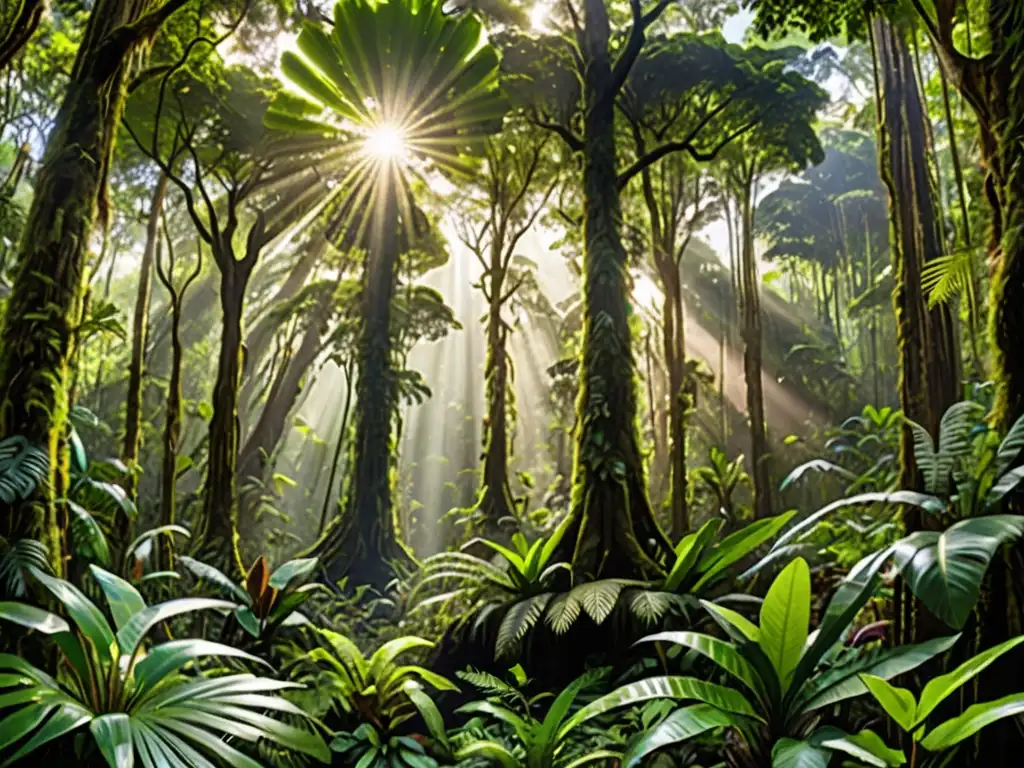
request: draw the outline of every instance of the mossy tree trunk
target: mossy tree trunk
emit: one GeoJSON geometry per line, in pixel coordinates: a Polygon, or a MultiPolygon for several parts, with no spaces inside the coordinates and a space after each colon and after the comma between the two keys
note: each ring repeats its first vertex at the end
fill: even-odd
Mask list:
{"type": "Polygon", "coordinates": [[[9,535],[38,537],[47,547],[58,573],[62,572],[62,525],[54,499],[67,487],[68,460],[63,445],[69,406],[67,393],[69,365],[75,346],[75,328],[81,312],[89,244],[97,218],[106,219],[106,178],[126,95],[130,64],[146,52],[151,40],[164,22],[185,0],[172,0],[154,9],[151,0],[98,0],[93,8],[44,154],[17,259],[16,271],[0,337],[0,391],[4,392],[0,413],[0,435],[19,434],[49,450],[50,470],[42,499],[17,510],[7,510],[9,535]]]}
{"type": "MultiPolygon", "coordinates": [[[[883,18],[876,18],[871,25],[878,82],[879,145],[882,177],[889,191],[893,262],[896,284],[894,299],[900,357],[900,405],[907,417],[925,426],[932,435],[937,435],[939,422],[946,409],[960,398],[960,360],[955,323],[948,306],[940,304],[930,310],[921,285],[921,271],[928,262],[944,254],[935,200],[936,192],[929,172],[926,119],[904,34],[883,18]]],[[[907,426],[901,436],[901,471],[903,488],[921,488],[921,482],[914,458],[912,433],[907,426]]],[[[911,530],[918,529],[922,521],[914,517],[907,522],[911,530]]]]}
{"type": "Polygon", "coordinates": [[[659,560],[671,552],[671,546],[654,517],[647,494],[637,424],[636,364],[633,353],[627,281],[627,254],[620,235],[621,215],[616,167],[615,99],[644,40],[644,23],[637,3],[633,5],[634,21],[629,40],[613,66],[609,49],[610,27],[607,10],[602,0],[585,0],[583,26],[578,35],[584,66],[584,134],[582,139],[584,208],[584,320],[572,496],[562,547],[578,578],[643,576],[657,572],[659,560]]]}
{"type": "MultiPolygon", "coordinates": [[[[1024,333],[1024,191],[1024,164],[1021,160],[1024,143],[1024,89],[1020,88],[1024,62],[1024,5],[1017,0],[991,0],[987,5],[986,30],[991,51],[978,59],[960,53],[954,41],[955,25],[961,20],[961,6],[948,0],[940,0],[927,7],[919,0],[913,2],[923,20],[945,73],[973,109],[979,122],[982,160],[986,173],[984,189],[992,213],[988,247],[990,268],[989,329],[993,352],[992,376],[996,384],[996,399],[992,417],[993,426],[1004,431],[1024,414],[1024,359],[1019,350],[1024,333]]],[[[978,646],[988,648],[1022,633],[1022,601],[1024,597],[1022,554],[1020,544],[993,560],[978,611],[978,646]]],[[[999,764],[1024,747],[1019,731],[1013,724],[1000,724],[987,729],[974,758],[975,765],[999,764]]],[[[1024,670],[1012,660],[1000,660],[981,680],[979,700],[992,700],[1024,689],[1024,670]]],[[[1008,499],[1009,511],[1020,512],[1020,497],[1008,499]]]]}
{"type": "Polygon", "coordinates": [[[348,463],[349,476],[339,521],[313,549],[326,564],[332,577],[346,576],[352,586],[369,585],[381,591],[394,576],[391,563],[405,554],[399,543],[392,498],[396,460],[393,427],[398,405],[397,377],[392,354],[390,325],[401,246],[398,192],[393,183],[386,183],[372,213],[369,249],[363,272],[362,305],[358,347],[358,377],[355,388],[354,431],[348,463]]]}
{"type": "Polygon", "coordinates": [[[137,475],[134,469],[138,462],[141,437],[143,372],[147,340],[152,289],[152,280],[155,252],[159,239],[159,227],[168,180],[167,176],[161,173],[153,193],[147,225],[145,243],[140,267],[132,327],[132,341],[125,415],[125,432],[121,457],[130,470],[125,489],[131,499],[135,500],[137,489],[137,475]]]}
{"type": "Polygon", "coordinates": [[[493,245],[489,281],[489,301],[487,325],[487,353],[485,368],[487,415],[484,427],[484,456],[482,476],[482,492],[478,508],[484,517],[485,527],[484,533],[490,536],[499,533],[500,519],[513,515],[515,504],[509,480],[510,441],[508,431],[509,418],[515,418],[510,412],[511,384],[509,377],[509,357],[507,349],[508,327],[502,315],[507,265],[502,263],[503,248],[493,245]]]}

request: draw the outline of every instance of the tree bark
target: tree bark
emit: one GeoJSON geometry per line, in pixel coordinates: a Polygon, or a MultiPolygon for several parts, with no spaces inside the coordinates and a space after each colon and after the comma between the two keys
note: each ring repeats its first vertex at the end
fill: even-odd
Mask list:
{"type": "Polygon", "coordinates": [[[754,509],[756,519],[768,518],[772,512],[772,489],[767,459],[768,453],[762,381],[763,361],[762,343],[763,339],[759,278],[754,247],[753,220],[753,184],[756,170],[751,167],[739,193],[741,247],[740,252],[744,353],[744,369],[748,417],[750,422],[752,474],[755,492],[754,509]]]}
{"type": "Polygon", "coordinates": [[[222,313],[222,330],[217,372],[212,399],[213,413],[209,426],[207,474],[205,485],[201,535],[196,538],[203,543],[203,556],[216,566],[230,573],[245,572],[238,551],[237,506],[238,402],[241,368],[243,304],[249,271],[241,267],[218,263],[221,269],[220,298],[222,313]]]}
{"type": "Polygon", "coordinates": [[[578,578],[643,576],[657,572],[657,561],[671,552],[671,545],[655,520],[648,500],[637,431],[637,398],[627,285],[627,255],[620,236],[621,212],[617,187],[614,103],[616,95],[609,50],[610,24],[603,0],[585,0],[585,25],[582,32],[585,106],[583,147],[584,229],[584,321],[572,499],[561,546],[571,553],[572,568],[578,578]]]}
{"type": "Polygon", "coordinates": [[[397,381],[392,358],[390,326],[392,301],[396,285],[400,246],[397,191],[391,183],[385,185],[380,205],[374,207],[370,246],[363,273],[362,314],[358,352],[359,366],[354,413],[354,432],[349,463],[351,468],[340,519],[314,548],[333,578],[347,576],[352,586],[369,585],[381,591],[393,577],[392,562],[404,554],[398,540],[392,504],[394,465],[393,423],[398,403],[397,381]]]}
{"type": "Polygon", "coordinates": [[[487,329],[487,355],[485,365],[487,416],[484,426],[484,460],[482,477],[483,491],[479,507],[485,522],[485,536],[495,536],[500,532],[499,521],[503,518],[513,515],[515,505],[509,481],[508,468],[510,447],[508,430],[510,385],[507,346],[507,328],[502,317],[505,269],[503,262],[504,237],[496,236],[491,248],[490,295],[487,329]]]}
{"type": "MultiPolygon", "coordinates": [[[[949,307],[941,303],[930,310],[920,284],[923,266],[944,254],[934,192],[929,173],[927,139],[923,124],[923,106],[903,34],[881,17],[872,21],[873,42],[879,81],[879,147],[882,160],[882,177],[888,189],[894,237],[892,246],[896,284],[894,295],[898,343],[901,355],[900,403],[905,415],[925,427],[935,437],[944,410],[959,400],[961,377],[956,328],[949,307]]],[[[913,452],[913,438],[909,427],[904,427],[901,438],[901,464],[902,488],[922,487],[913,452]]],[[[923,523],[912,514],[907,528],[914,531],[923,523]]]]}
{"type": "Polygon", "coordinates": [[[126,485],[126,491],[130,499],[135,500],[137,493],[137,474],[135,470],[138,460],[141,437],[142,388],[152,289],[152,280],[155,252],[159,238],[159,224],[169,177],[161,173],[154,191],[147,225],[145,245],[140,266],[132,330],[132,344],[126,404],[125,431],[122,453],[122,458],[129,470],[126,485]]]}
{"type": "Polygon", "coordinates": [[[149,14],[149,0],[99,0],[93,7],[36,180],[35,193],[27,216],[12,289],[0,336],[0,391],[4,392],[0,413],[0,435],[21,435],[34,443],[47,446],[50,467],[41,502],[6,511],[8,535],[37,537],[47,548],[57,573],[63,573],[62,523],[54,499],[67,485],[68,459],[62,445],[69,409],[67,390],[69,363],[75,347],[75,328],[82,306],[88,247],[98,214],[105,223],[107,210],[105,193],[107,174],[126,95],[128,63],[144,52],[161,24],[184,0],[173,0],[149,14]]]}

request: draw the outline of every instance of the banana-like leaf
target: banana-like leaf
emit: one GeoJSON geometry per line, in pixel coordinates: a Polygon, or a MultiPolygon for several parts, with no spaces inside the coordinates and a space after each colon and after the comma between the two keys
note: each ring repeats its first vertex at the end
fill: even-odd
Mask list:
{"type": "Polygon", "coordinates": [[[1001,656],[1024,642],[1024,635],[1006,641],[975,656],[949,673],[930,679],[921,693],[914,725],[922,724],[930,713],[944,700],[962,686],[980,673],[1001,656]]]}
{"type": "Polygon", "coordinates": [[[710,705],[723,712],[758,719],[762,719],[749,701],[740,693],[732,688],[687,677],[662,676],[650,678],[625,685],[585,706],[567,720],[561,731],[563,736],[576,727],[592,718],[613,710],[651,700],[667,699],[696,701],[710,705]]]}
{"type": "Polygon", "coordinates": [[[986,726],[1004,718],[1017,716],[1024,712],[1024,693],[1017,693],[994,701],[972,705],[959,716],[940,724],[924,737],[921,742],[923,747],[931,751],[942,751],[950,748],[970,737],[986,726]]]}
{"type": "Polygon", "coordinates": [[[1001,545],[1024,535],[1024,517],[1013,515],[994,515],[960,521],[943,532],[919,531],[897,542],[893,547],[894,560],[912,592],[940,619],[954,629],[962,628],[979,598],[981,585],[989,563],[1001,545]]]}
{"type": "Polygon", "coordinates": [[[774,668],[784,693],[788,687],[807,643],[810,614],[810,573],[808,565],[802,558],[797,558],[777,576],[761,606],[758,643],[774,668]]]}
{"type": "Polygon", "coordinates": [[[79,630],[95,647],[103,664],[109,664],[114,658],[116,643],[114,634],[101,611],[73,585],[36,569],[32,569],[31,573],[58,601],[62,603],[79,630]]]}
{"type": "Polygon", "coordinates": [[[911,731],[915,723],[915,713],[917,709],[917,703],[915,698],[909,690],[894,686],[881,678],[870,674],[863,674],[859,677],[870,693],[881,706],[886,713],[905,731],[911,731]]]}
{"type": "Polygon", "coordinates": [[[147,632],[161,622],[178,615],[203,610],[230,610],[236,606],[232,603],[227,601],[204,598],[182,598],[164,602],[147,608],[137,613],[118,631],[117,641],[122,653],[128,655],[134,653],[147,632]]]}
{"type": "Polygon", "coordinates": [[[763,699],[766,694],[765,684],[756,669],[733,645],[708,635],[694,632],[663,632],[644,637],[639,642],[664,642],[676,644],[690,649],[706,657],[741,682],[754,694],[763,699]]]}
{"type": "Polygon", "coordinates": [[[140,593],[129,583],[117,576],[94,565],[90,565],[90,571],[103,591],[117,628],[121,629],[136,615],[147,607],[145,602],[140,593]]]}
{"type": "Polygon", "coordinates": [[[318,558],[303,558],[289,561],[283,564],[272,573],[267,584],[274,589],[283,590],[293,581],[297,579],[304,579],[314,572],[318,564],[318,558]]]}
{"type": "Polygon", "coordinates": [[[66,621],[58,616],[31,605],[13,602],[0,602],[0,619],[6,620],[31,630],[35,630],[48,635],[69,632],[70,628],[66,621]]]}
{"type": "Polygon", "coordinates": [[[907,762],[903,752],[888,747],[880,736],[872,731],[867,730],[851,735],[831,726],[818,728],[809,740],[811,744],[846,754],[873,768],[896,768],[907,762]]]}
{"type": "Polygon", "coordinates": [[[784,738],[777,741],[772,750],[772,757],[771,768],[827,768],[833,754],[829,750],[813,745],[807,741],[799,741],[789,738],[784,738]]]}

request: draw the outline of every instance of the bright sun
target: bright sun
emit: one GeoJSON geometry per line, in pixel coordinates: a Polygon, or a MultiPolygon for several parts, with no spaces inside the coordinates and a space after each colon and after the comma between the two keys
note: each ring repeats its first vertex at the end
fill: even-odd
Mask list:
{"type": "Polygon", "coordinates": [[[386,123],[381,123],[372,128],[365,138],[364,149],[368,155],[381,160],[392,160],[399,161],[404,159],[407,151],[406,139],[402,130],[396,126],[386,123]]]}

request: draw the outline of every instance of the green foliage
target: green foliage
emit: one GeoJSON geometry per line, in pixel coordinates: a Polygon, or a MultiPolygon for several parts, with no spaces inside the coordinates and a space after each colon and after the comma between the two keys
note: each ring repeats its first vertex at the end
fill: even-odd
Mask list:
{"type": "Polygon", "coordinates": [[[355,643],[345,635],[315,626],[312,638],[321,644],[309,652],[299,651],[292,667],[292,677],[306,684],[316,697],[318,709],[326,708],[340,718],[350,731],[369,723],[382,738],[389,738],[398,726],[428,708],[420,694],[424,685],[439,691],[454,691],[458,688],[446,678],[418,665],[399,663],[399,657],[414,651],[434,647],[430,641],[415,636],[404,636],[388,641],[366,658],[355,643]]]}
{"type": "Polygon", "coordinates": [[[114,622],[113,629],[104,614],[73,585],[33,569],[33,576],[65,610],[75,627],[57,615],[20,603],[0,603],[0,618],[51,637],[60,649],[61,665],[55,678],[16,656],[0,654],[0,685],[6,705],[19,707],[0,721],[0,747],[15,750],[2,765],[8,766],[53,741],[89,726],[93,744],[111,768],[122,768],[138,758],[145,768],[187,768],[215,761],[252,768],[258,764],[222,737],[253,744],[262,738],[325,762],[330,758],[327,746],[317,732],[283,723],[265,714],[268,710],[306,719],[302,711],[276,694],[296,685],[246,674],[225,674],[217,668],[200,675],[183,675],[183,667],[209,657],[234,658],[256,663],[260,660],[237,648],[201,639],[174,640],[147,647],[146,636],[163,621],[198,611],[230,609],[230,602],[197,598],[184,598],[149,606],[128,582],[93,565],[90,572],[104,594],[114,622]]]}
{"type": "Polygon", "coordinates": [[[266,557],[260,556],[252,566],[243,585],[238,584],[216,568],[187,556],[179,556],[177,561],[198,580],[209,584],[232,599],[234,618],[247,635],[256,640],[270,639],[281,627],[295,627],[307,624],[309,620],[298,609],[322,586],[314,582],[310,583],[318,567],[317,558],[304,558],[285,562],[271,573],[266,557]]]}
{"type": "MultiPolygon", "coordinates": [[[[941,703],[978,675],[998,658],[1024,642],[1024,637],[1018,637],[1006,641],[971,658],[952,671],[929,680],[917,698],[908,690],[896,687],[882,679],[868,674],[862,674],[861,679],[873,697],[892,720],[916,743],[930,752],[943,752],[954,748],[986,726],[1005,718],[1017,716],[1024,711],[1024,693],[1017,693],[996,701],[973,704],[959,715],[938,724],[930,724],[926,721],[941,703]]],[[[901,753],[886,749],[877,742],[872,754],[876,759],[868,763],[877,766],[899,765],[906,761],[901,753]]]]}
{"type": "Polygon", "coordinates": [[[347,132],[340,122],[330,122],[331,116],[356,126],[365,134],[381,123],[400,133],[411,152],[422,155],[446,172],[472,172],[472,156],[484,135],[500,128],[506,106],[497,84],[498,57],[491,45],[481,43],[481,24],[474,15],[447,16],[438,0],[373,2],[346,0],[335,5],[333,29],[329,32],[311,24],[305,25],[296,43],[300,53],[285,52],[280,65],[285,76],[302,91],[303,97],[283,93],[276,99],[266,117],[267,125],[282,131],[334,136],[348,142],[347,132]],[[381,70],[366,67],[373,61],[381,70]],[[380,76],[388,68],[393,74],[380,76]]]}
{"type": "Polygon", "coordinates": [[[599,669],[585,673],[567,686],[555,697],[542,717],[534,717],[531,704],[520,695],[510,697],[494,684],[497,678],[474,675],[459,675],[471,682],[482,682],[481,689],[494,695],[487,699],[462,706],[458,711],[479,716],[501,724],[508,734],[512,747],[492,739],[465,739],[459,743],[454,755],[457,760],[479,757],[506,768],[574,768],[596,762],[619,757],[619,751],[607,749],[588,750],[584,755],[576,754],[568,747],[574,732],[588,719],[580,716],[585,709],[570,714],[576,701],[585,690],[598,684],[607,674],[608,670],[599,669]]]}
{"type": "Polygon", "coordinates": [[[478,622],[485,610],[501,609],[504,613],[497,637],[496,654],[501,657],[512,653],[526,634],[537,622],[555,595],[553,583],[558,572],[568,569],[567,563],[553,561],[554,553],[565,529],[561,525],[552,536],[539,538],[530,543],[521,532],[512,536],[511,549],[488,539],[475,539],[465,545],[464,550],[475,545],[486,547],[501,557],[505,563],[504,568],[488,560],[464,551],[439,553],[425,560],[416,584],[408,599],[417,609],[456,602],[468,605],[478,622]],[[425,592],[431,596],[420,599],[425,592]]]}
{"type": "Polygon", "coordinates": [[[25,598],[33,569],[50,574],[50,568],[48,554],[45,546],[34,539],[18,539],[11,542],[0,536],[0,598],[25,598]]]}
{"type": "Polygon", "coordinates": [[[393,736],[384,739],[369,723],[364,723],[351,733],[336,734],[330,745],[332,751],[339,754],[346,764],[366,768],[437,768],[439,764],[434,758],[428,755],[423,745],[410,736],[393,736]]]}
{"type": "Polygon", "coordinates": [[[717,502],[717,513],[723,517],[728,524],[735,524],[742,516],[742,509],[737,509],[734,494],[743,486],[752,487],[751,479],[744,469],[744,456],[740,454],[730,461],[724,452],[715,446],[711,446],[708,453],[708,463],[695,468],[691,471],[691,477],[711,491],[717,502]]]}
{"type": "Polygon", "coordinates": [[[729,688],[686,677],[655,678],[625,685],[585,707],[575,718],[582,719],[647,698],[669,698],[699,702],[664,720],[631,746],[623,758],[624,768],[632,768],[653,751],[727,724],[742,736],[744,752],[753,765],[778,749],[784,752],[807,752],[811,748],[789,743],[804,741],[806,724],[821,708],[862,695],[868,690],[858,676],[863,673],[888,679],[913,669],[952,646],[957,637],[941,638],[917,645],[872,651],[842,645],[842,636],[879,583],[877,573],[852,573],[832,598],[816,632],[809,634],[810,596],[809,568],[799,557],[778,575],[762,605],[758,625],[734,612],[706,602],[704,606],[732,640],[728,642],[699,632],[664,632],[647,637],[644,641],[676,644],[707,659],[732,682],[729,688]]]}

